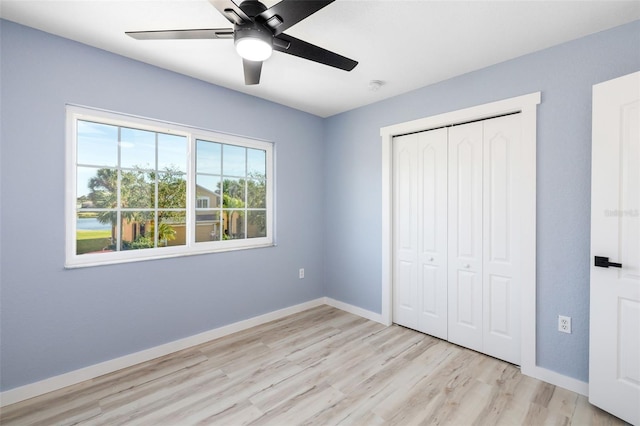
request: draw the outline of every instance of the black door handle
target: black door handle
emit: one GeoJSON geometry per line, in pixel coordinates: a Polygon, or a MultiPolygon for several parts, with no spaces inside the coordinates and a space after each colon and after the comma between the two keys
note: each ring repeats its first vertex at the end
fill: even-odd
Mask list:
{"type": "Polygon", "coordinates": [[[619,263],[609,262],[609,258],[607,257],[595,256],[595,266],[600,267],[608,268],[609,267],[613,267],[620,268],[623,266],[619,263]]]}

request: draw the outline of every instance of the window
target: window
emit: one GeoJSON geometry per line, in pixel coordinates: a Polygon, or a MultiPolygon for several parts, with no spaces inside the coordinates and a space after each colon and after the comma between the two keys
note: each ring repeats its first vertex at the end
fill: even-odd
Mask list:
{"type": "Polygon", "coordinates": [[[67,267],[86,266],[272,245],[272,157],[273,145],[267,142],[216,133],[167,123],[70,106],[67,110],[68,129],[67,142],[68,159],[67,178],[67,267]]]}
{"type": "Polygon", "coordinates": [[[196,201],[197,203],[196,208],[200,209],[204,209],[209,208],[209,206],[210,198],[205,196],[198,196],[196,201]]]}

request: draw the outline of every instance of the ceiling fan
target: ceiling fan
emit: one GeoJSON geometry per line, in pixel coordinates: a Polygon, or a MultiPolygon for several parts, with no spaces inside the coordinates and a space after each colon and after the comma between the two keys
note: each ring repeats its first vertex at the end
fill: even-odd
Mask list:
{"type": "Polygon", "coordinates": [[[269,58],[274,50],[344,70],[351,71],[359,62],[282,33],[287,29],[336,0],[283,0],[269,8],[257,0],[245,0],[238,5],[231,0],[208,0],[212,5],[233,24],[233,28],[138,31],[125,32],[128,35],[139,40],[196,39],[233,39],[238,53],[243,59],[245,85],[254,85],[259,83],[263,61],[269,58]]]}

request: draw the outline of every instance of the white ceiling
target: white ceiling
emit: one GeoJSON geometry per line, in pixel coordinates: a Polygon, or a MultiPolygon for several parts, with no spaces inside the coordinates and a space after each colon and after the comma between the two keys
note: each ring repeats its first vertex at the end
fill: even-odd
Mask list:
{"type": "MultiPolygon", "coordinates": [[[[0,17],[12,21],[232,89],[283,104],[323,117],[329,116],[532,52],[629,22],[640,19],[640,1],[632,1],[532,1],[338,0],[287,30],[288,34],[359,61],[359,65],[351,73],[277,52],[264,63],[260,85],[244,86],[241,59],[236,54],[232,40],[197,40],[137,41],[125,35],[124,31],[201,28],[230,28],[229,22],[206,0],[0,0],[0,17]],[[377,92],[369,89],[370,80],[380,80],[385,83],[377,92]]],[[[263,1],[269,7],[278,0],[263,1]]]]}

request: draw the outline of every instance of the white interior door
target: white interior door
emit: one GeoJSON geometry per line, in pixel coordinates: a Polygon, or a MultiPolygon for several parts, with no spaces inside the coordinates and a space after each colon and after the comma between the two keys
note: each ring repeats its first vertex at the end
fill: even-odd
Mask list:
{"type": "Polygon", "coordinates": [[[483,353],[520,365],[520,289],[519,226],[520,213],[517,196],[520,169],[518,165],[521,143],[521,115],[517,114],[483,121],[483,250],[483,353]]]}
{"type": "Polygon", "coordinates": [[[394,322],[440,338],[447,339],[447,135],[446,128],[394,138],[394,250],[396,259],[394,263],[394,322]]]}
{"type": "Polygon", "coordinates": [[[596,85],[593,89],[592,189],[591,224],[590,326],[589,399],[591,403],[633,424],[640,425],[640,72],[596,85]],[[603,266],[595,266],[595,256],[602,258],[597,262],[603,266]]]}
{"type": "Polygon", "coordinates": [[[448,333],[450,341],[478,351],[483,351],[483,314],[483,252],[482,231],[483,215],[483,122],[477,122],[453,127],[449,129],[449,195],[448,210],[449,217],[448,250],[448,274],[449,278],[448,295],[448,333]]]}

